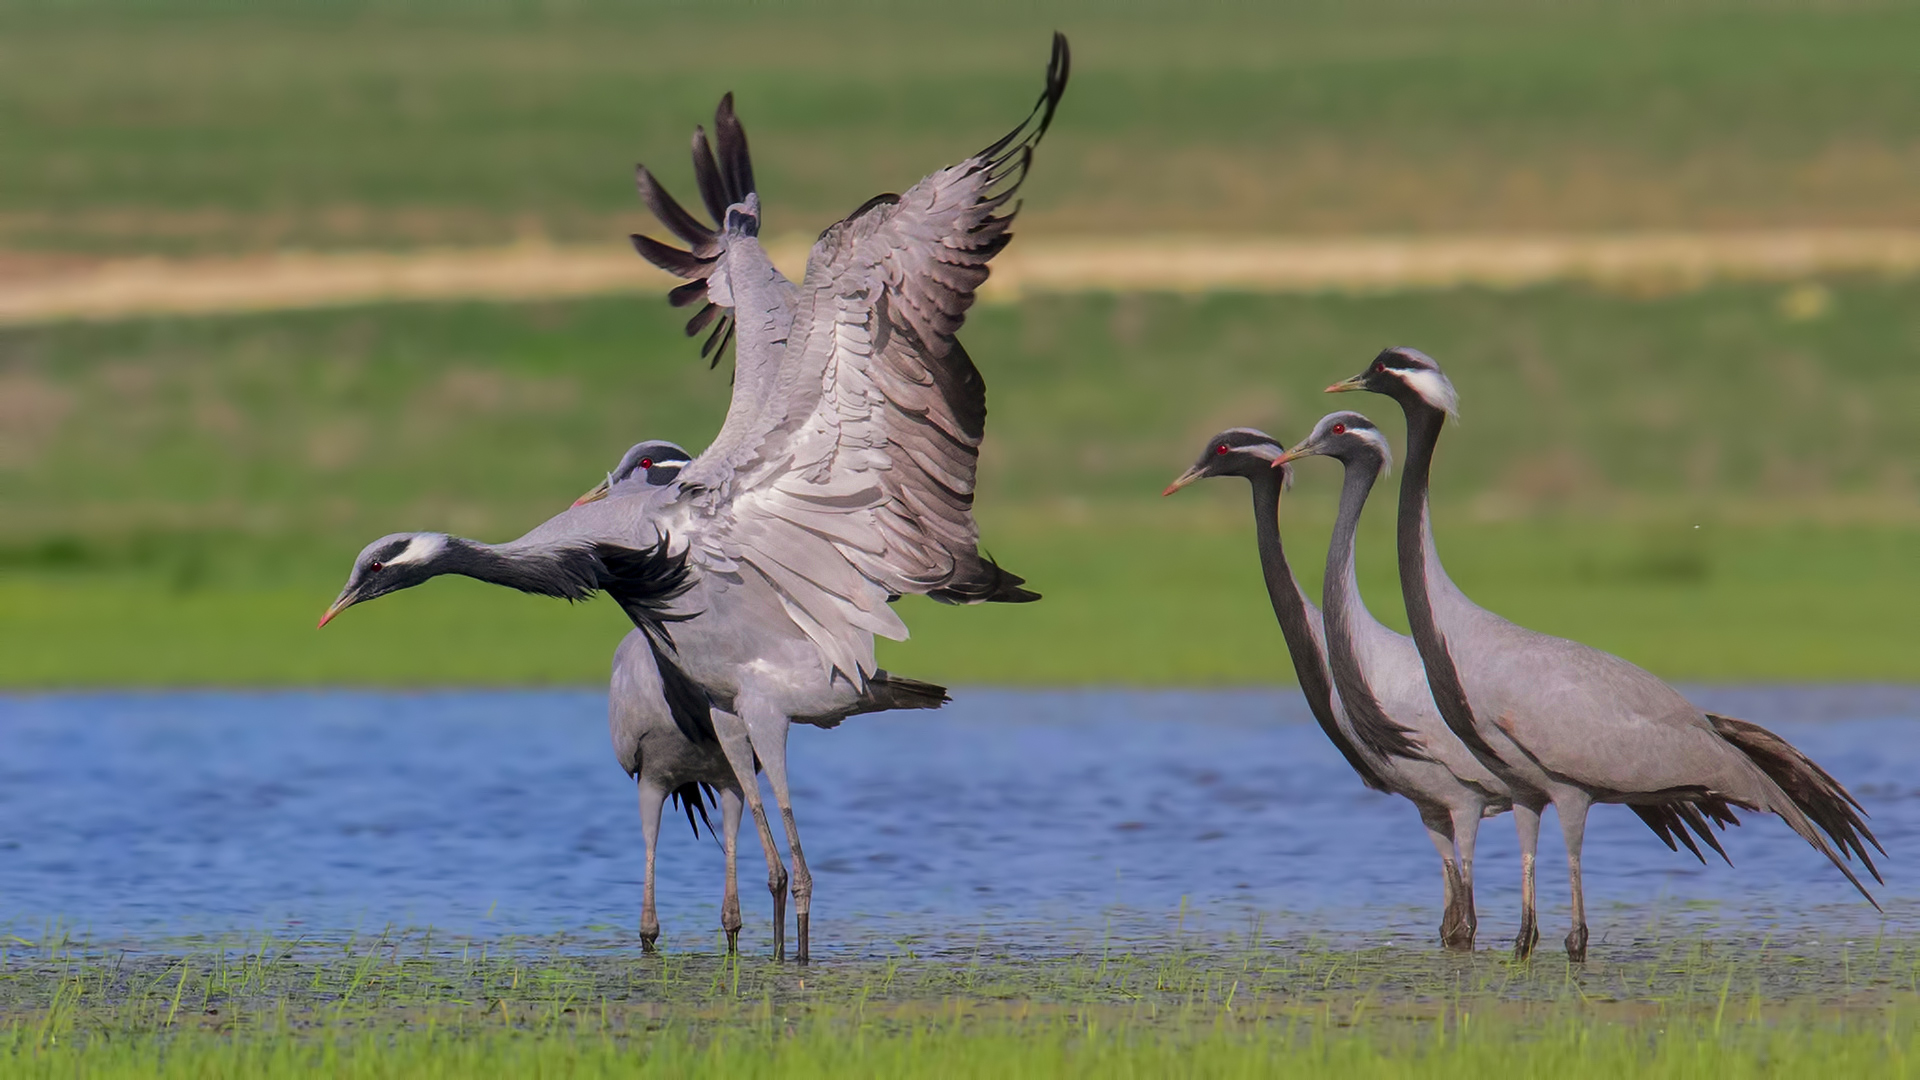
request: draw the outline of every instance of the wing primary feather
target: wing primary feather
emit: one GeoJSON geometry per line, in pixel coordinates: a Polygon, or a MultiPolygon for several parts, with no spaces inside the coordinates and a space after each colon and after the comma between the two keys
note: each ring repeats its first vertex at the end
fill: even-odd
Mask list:
{"type": "Polygon", "coordinates": [[[687,306],[705,298],[707,294],[707,281],[703,277],[676,287],[669,292],[668,297],[671,305],[676,308],[687,306]]]}
{"type": "Polygon", "coordinates": [[[716,305],[709,303],[698,311],[690,318],[685,327],[685,336],[694,337],[717,317],[721,313],[721,309],[716,305]]]}
{"type": "Polygon", "coordinates": [[[704,279],[715,262],[715,258],[702,258],[689,251],[682,250],[640,234],[634,234],[630,238],[635,250],[644,258],[658,268],[682,278],[693,279],[704,279]]]}
{"type": "Polygon", "coordinates": [[[718,325],[701,348],[701,357],[706,358],[711,355],[710,369],[717,365],[732,337],[733,329],[733,319],[727,318],[718,325]]]}
{"type": "Polygon", "coordinates": [[[723,96],[715,115],[715,135],[718,143],[719,167],[729,204],[741,202],[756,190],[746,136],[734,110],[733,95],[730,91],[723,96]]]}
{"type": "Polygon", "coordinates": [[[677,236],[692,247],[696,253],[703,251],[711,253],[716,242],[716,234],[687,211],[660,186],[657,180],[644,165],[636,166],[636,187],[643,201],[658,220],[677,236]]]}
{"type": "Polygon", "coordinates": [[[696,126],[691,142],[692,161],[698,187],[705,206],[716,223],[724,222],[726,208],[730,204],[722,177],[703,127],[696,126]]]}
{"type": "Polygon", "coordinates": [[[1016,138],[1029,145],[1037,141],[1048,129],[1064,92],[1070,71],[1070,52],[1065,36],[1057,31],[1053,36],[1052,50],[1044,88],[1032,111],[1019,125],[975,155],[976,158],[993,159],[1016,143],[1016,138]]]}

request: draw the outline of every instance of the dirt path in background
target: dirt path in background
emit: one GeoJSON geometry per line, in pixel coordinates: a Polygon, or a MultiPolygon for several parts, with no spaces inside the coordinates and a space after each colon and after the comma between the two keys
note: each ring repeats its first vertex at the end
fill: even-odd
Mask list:
{"type": "MultiPolygon", "coordinates": [[[[1476,285],[1507,288],[1568,279],[1657,292],[1717,279],[1793,280],[1831,272],[1920,272],[1920,230],[1791,230],[1717,233],[1649,233],[1606,236],[1436,236],[1432,237],[1220,240],[1181,236],[1087,239],[1038,237],[1013,245],[997,262],[982,299],[1004,301],[1024,294],[1097,291],[1371,292],[1476,285]]],[[[0,324],[113,319],[162,314],[216,314],[399,301],[444,300],[506,301],[662,291],[671,281],[622,247],[525,244],[510,247],[428,250],[405,253],[288,254],[245,258],[88,260],[80,257],[0,253],[0,324]]],[[[770,245],[777,263],[795,272],[805,264],[804,242],[776,241],[770,245]]]]}

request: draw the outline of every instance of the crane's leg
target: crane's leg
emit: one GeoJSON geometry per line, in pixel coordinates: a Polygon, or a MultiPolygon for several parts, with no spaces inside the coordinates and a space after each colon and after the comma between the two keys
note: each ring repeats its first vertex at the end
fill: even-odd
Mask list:
{"type": "Polygon", "coordinates": [[[667,792],[658,782],[643,773],[638,782],[639,806],[645,849],[645,873],[643,885],[643,904],[640,922],[640,937],[644,953],[653,953],[660,933],[655,902],[656,856],[663,806],[667,792]]]}
{"type": "Polygon", "coordinates": [[[723,847],[725,854],[725,883],[721,915],[729,954],[737,954],[737,940],[742,924],[738,890],[737,863],[738,836],[742,815],[743,799],[738,786],[728,786],[722,789],[720,796],[723,824],[723,847]]]}
{"type": "Polygon", "coordinates": [[[1584,915],[1584,902],[1581,863],[1585,823],[1591,806],[1591,800],[1583,794],[1557,800],[1555,806],[1562,828],[1568,857],[1572,913],[1572,926],[1565,940],[1566,951],[1571,962],[1585,962],[1587,953],[1588,929],[1584,915]]]}
{"type": "Polygon", "coordinates": [[[754,765],[756,752],[745,721],[738,715],[716,708],[711,711],[716,733],[756,825],[768,866],[768,885],[774,907],[774,948],[776,961],[785,959],[785,905],[788,877],[764,809],[754,765]]]}
{"type": "Polygon", "coordinates": [[[1518,961],[1529,957],[1539,938],[1536,914],[1536,867],[1541,805],[1525,805],[1517,800],[1513,808],[1522,861],[1522,909],[1520,929],[1515,941],[1514,954],[1518,961]]]}
{"type": "Polygon", "coordinates": [[[812,879],[806,864],[792,808],[786,769],[786,745],[791,722],[787,716],[758,702],[746,702],[741,710],[783,820],[793,866],[791,891],[794,900],[796,924],[796,963],[809,963],[809,922],[812,879]]]}
{"type": "Polygon", "coordinates": [[[1466,808],[1455,809],[1452,813],[1455,840],[1458,851],[1458,886],[1460,893],[1459,903],[1464,915],[1466,930],[1466,942],[1464,948],[1471,950],[1477,931],[1477,912],[1474,895],[1473,868],[1478,829],[1484,814],[1484,805],[1477,804],[1466,808]]]}
{"type": "Polygon", "coordinates": [[[1439,936],[1443,947],[1452,950],[1472,950],[1471,931],[1467,929],[1461,909],[1462,892],[1455,852],[1455,843],[1451,821],[1444,808],[1421,806],[1420,813],[1430,839],[1442,859],[1444,904],[1439,936]]]}

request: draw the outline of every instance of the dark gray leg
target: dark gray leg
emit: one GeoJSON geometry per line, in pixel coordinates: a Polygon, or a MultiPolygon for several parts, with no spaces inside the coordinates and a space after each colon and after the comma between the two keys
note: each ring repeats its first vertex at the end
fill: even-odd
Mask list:
{"type": "Polygon", "coordinates": [[[1583,795],[1577,798],[1565,798],[1556,803],[1556,810],[1560,820],[1568,855],[1572,913],[1571,928],[1565,942],[1569,961],[1585,962],[1587,953],[1588,929],[1584,915],[1584,901],[1581,862],[1585,823],[1592,803],[1583,795]]]}
{"type": "Polygon", "coordinates": [[[746,724],[739,716],[716,708],[712,712],[716,733],[736,777],[759,834],[768,866],[768,887],[774,904],[774,951],[776,960],[785,960],[785,904],[788,876],[765,812],[754,770],[755,748],[751,742],[746,724]]]}
{"type": "Polygon", "coordinates": [[[722,789],[720,796],[723,824],[723,845],[725,856],[725,882],[722,909],[722,924],[726,937],[726,949],[729,954],[737,954],[737,941],[742,922],[738,891],[737,862],[737,840],[742,817],[743,801],[739,788],[730,786],[722,789]]]}
{"type": "Polygon", "coordinates": [[[742,708],[743,717],[752,737],[754,751],[758,755],[784,824],[793,866],[791,890],[795,908],[796,928],[796,963],[809,963],[809,923],[812,880],[805,859],[792,808],[786,768],[786,743],[791,723],[786,716],[756,703],[748,703],[742,708]]]}
{"type": "Polygon", "coordinates": [[[644,952],[653,953],[660,933],[655,904],[656,855],[663,805],[667,792],[653,779],[643,774],[638,783],[639,803],[645,850],[645,873],[643,885],[643,906],[640,922],[640,937],[644,952]]]}
{"type": "Polygon", "coordinates": [[[1517,801],[1513,809],[1522,859],[1522,905],[1521,926],[1514,945],[1514,955],[1517,960],[1527,959],[1539,941],[1536,912],[1536,865],[1541,806],[1525,806],[1517,801]]]}
{"type": "Polygon", "coordinates": [[[1430,839],[1441,856],[1443,873],[1443,912],[1440,928],[1440,937],[1443,947],[1450,950],[1472,950],[1472,934],[1461,906],[1462,894],[1451,821],[1445,809],[1422,807],[1420,813],[1430,839]]]}

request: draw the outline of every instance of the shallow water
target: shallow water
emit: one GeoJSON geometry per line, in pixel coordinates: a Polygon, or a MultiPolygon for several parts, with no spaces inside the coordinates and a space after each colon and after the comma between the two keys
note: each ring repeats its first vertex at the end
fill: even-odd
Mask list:
{"type": "MultiPolygon", "coordinates": [[[[469,934],[630,933],[637,922],[642,859],[633,788],[608,752],[604,695],[571,691],[496,693],[253,693],[66,695],[0,698],[0,931],[35,939],[57,924],[97,940],[259,933],[328,935],[402,924],[469,934]]],[[[1109,931],[1154,934],[1179,910],[1192,921],[1356,938],[1431,938],[1439,907],[1438,862],[1409,803],[1363,790],[1291,692],[1026,692],[971,690],[940,712],[856,717],[834,732],[798,727],[791,742],[796,808],[816,880],[815,911],[823,946],[967,934],[1042,947],[1109,931]]],[[[1920,827],[1920,689],[1843,687],[1697,690],[1701,706],[1767,723],[1851,786],[1887,849],[1884,921],[1778,819],[1753,816],[1723,839],[1737,869],[1666,851],[1624,807],[1595,809],[1584,862],[1595,943],[1690,919],[1760,933],[1916,931],[1920,878],[1909,855],[1920,827]]],[[[722,858],[712,839],[693,840],[683,818],[664,831],[659,892],[666,944],[705,947],[717,927],[722,858]]],[[[1484,825],[1477,872],[1483,943],[1509,938],[1516,922],[1518,862],[1510,817],[1484,825]]],[[[1551,816],[1542,838],[1543,936],[1554,942],[1565,927],[1564,858],[1551,816]]],[[[759,848],[747,834],[740,859],[748,943],[764,942],[769,909],[759,848]]]]}

